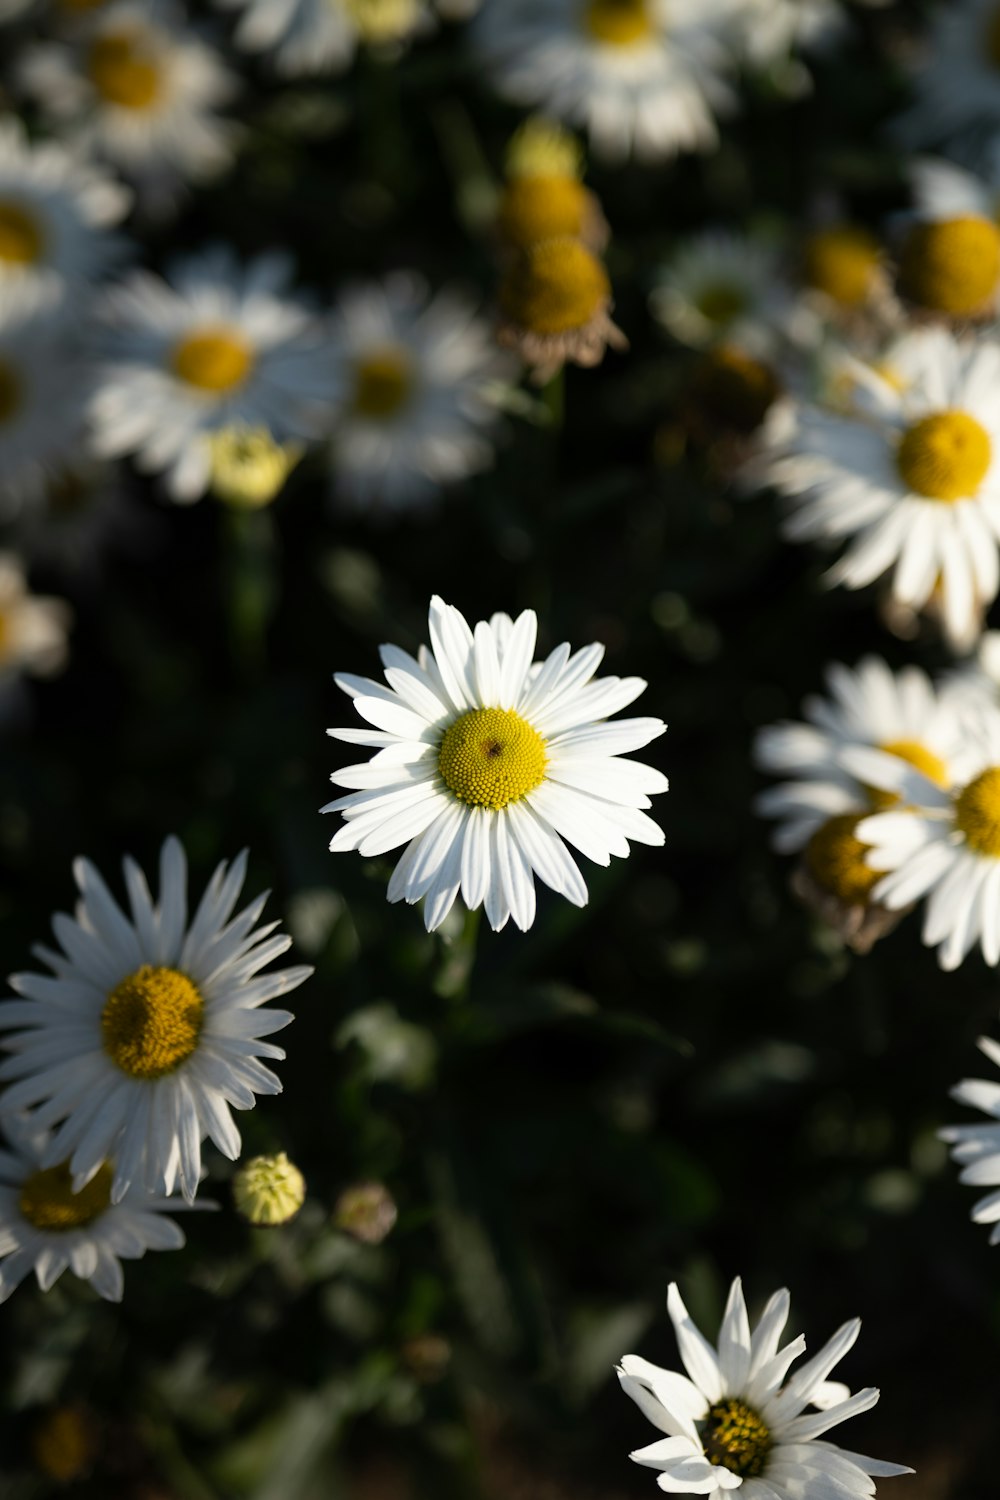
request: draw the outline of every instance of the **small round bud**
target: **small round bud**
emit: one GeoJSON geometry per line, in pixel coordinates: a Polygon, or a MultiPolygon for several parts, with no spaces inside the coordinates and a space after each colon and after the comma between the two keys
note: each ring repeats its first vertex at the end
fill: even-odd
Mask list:
{"type": "Polygon", "coordinates": [[[219,430],[209,438],[211,467],[210,483],[213,494],[224,503],[238,509],[260,509],[274,501],[283,488],[291,471],[301,458],[303,450],[299,444],[278,444],[266,429],[231,426],[219,430]]]}
{"type": "Polygon", "coordinates": [[[237,1172],[233,1181],[233,1198],[237,1211],[251,1224],[260,1227],[277,1227],[287,1223],[301,1210],[305,1197],[305,1181],[300,1171],[283,1152],[272,1156],[261,1156],[250,1159],[237,1172]]]}
{"type": "Polygon", "coordinates": [[[376,1245],[385,1240],[395,1225],[398,1214],[396,1204],[386,1188],[376,1181],[349,1186],[341,1193],[334,1208],[333,1219],[337,1228],[364,1244],[376,1245]]]}

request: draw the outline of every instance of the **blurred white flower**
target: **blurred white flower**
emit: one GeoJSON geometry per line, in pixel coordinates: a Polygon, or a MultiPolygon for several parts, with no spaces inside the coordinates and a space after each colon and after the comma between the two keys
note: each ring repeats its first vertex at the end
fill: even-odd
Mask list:
{"type": "Polygon", "coordinates": [[[72,616],[68,605],[59,599],[33,595],[29,590],[20,561],[11,552],[0,552],[0,698],[6,693],[22,673],[43,677],[55,674],[64,666],[68,655],[67,636],[72,616]]]}
{"type": "MultiPolygon", "coordinates": [[[[972,1222],[991,1225],[990,1245],[1000,1244],[1000,1081],[983,1079],[965,1079],[951,1090],[952,1097],[960,1103],[982,1111],[992,1121],[946,1127],[939,1132],[940,1138],[952,1146],[952,1160],[961,1167],[959,1182],[988,1190],[975,1204],[970,1215],[972,1222]]],[[[980,1037],[978,1047],[990,1061],[1000,1067],[1000,1045],[990,1038],[980,1037]]]]}
{"type": "Polygon", "coordinates": [[[791,315],[792,301],[786,279],[779,274],[779,258],[774,251],[745,235],[710,229],[685,239],[663,267],[649,301],[654,315],[679,341],[701,348],[726,340],[756,352],[770,349],[791,315]]]}
{"type": "Polygon", "coordinates": [[[350,65],[358,45],[366,41],[378,44],[399,43],[427,28],[432,19],[425,0],[291,0],[281,5],[272,0],[217,0],[217,4],[242,12],[235,33],[236,44],[247,51],[273,54],[276,70],[287,76],[341,71],[350,65]]]}

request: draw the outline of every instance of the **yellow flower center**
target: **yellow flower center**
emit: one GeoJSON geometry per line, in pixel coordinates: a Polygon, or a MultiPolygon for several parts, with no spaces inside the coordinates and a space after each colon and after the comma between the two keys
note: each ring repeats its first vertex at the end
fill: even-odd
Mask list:
{"type": "Polygon", "coordinates": [[[701,1433],[706,1456],[713,1465],[720,1466],[743,1477],[760,1476],[772,1444],[770,1430],[759,1416],[740,1400],[732,1398],[716,1403],[709,1409],[706,1429],[701,1433]]]}
{"type": "MultiPolygon", "coordinates": [[[[894,741],[880,744],[878,748],[907,762],[938,786],[944,788],[948,786],[950,780],[947,765],[941,758],[917,741],[894,741]]],[[[897,793],[866,785],[864,789],[873,808],[882,811],[897,805],[901,799],[897,793]]]]}
{"type": "Polygon", "coordinates": [[[159,69],[151,57],[151,50],[148,45],[144,47],[134,34],[113,32],[99,37],[91,44],[86,69],[91,83],[104,100],[119,107],[132,110],[143,110],[155,103],[160,94],[161,82],[159,69]]]}
{"type": "Polygon", "coordinates": [[[499,297],[502,310],[512,323],[526,331],[541,336],[556,336],[584,328],[595,320],[609,305],[611,294],[610,282],[602,263],[578,240],[567,237],[534,243],[505,276],[500,287],[499,297]]]}
{"type": "Polygon", "coordinates": [[[726,325],[747,311],[748,299],[744,289],[732,284],[716,283],[705,287],[695,299],[695,308],[706,320],[718,326],[726,325]]]}
{"type": "Polygon", "coordinates": [[[980,422],[963,412],[955,410],[933,414],[918,421],[905,432],[899,445],[896,457],[899,474],[909,489],[927,498],[950,503],[975,496],[990,467],[992,452],[991,440],[980,422]]]}
{"type": "Polygon", "coordinates": [[[173,969],[147,964],[119,982],[108,996],[101,1017],[102,1041],[106,1052],[120,1069],[135,1078],[151,1082],[177,1070],[196,1049],[203,1022],[204,1002],[198,989],[187,976],[173,969]]]}
{"type": "Polygon", "coordinates": [[[238,330],[220,327],[191,334],[179,341],[171,351],[170,364],[172,371],[179,379],[201,391],[212,394],[220,394],[233,390],[245,381],[254,366],[254,353],[238,330]]]}
{"type": "Polygon", "coordinates": [[[514,711],[497,708],[483,708],[466,712],[446,730],[441,743],[438,764],[442,778],[456,798],[469,804],[499,810],[525,796],[543,781],[547,762],[545,742],[535,729],[514,711]]]}
{"type": "Polygon", "coordinates": [[[584,13],[584,26],[589,35],[603,44],[621,47],[633,46],[650,38],[655,33],[655,24],[651,11],[649,0],[587,0],[584,13]]]}
{"type": "Polygon", "coordinates": [[[388,420],[398,415],[408,403],[414,391],[415,383],[412,361],[407,352],[399,348],[388,346],[373,350],[358,361],[354,374],[355,384],[353,408],[355,415],[375,420],[388,420]]]}
{"type": "Polygon", "coordinates": [[[584,231],[588,210],[589,196],[582,184],[573,177],[543,176],[521,176],[510,181],[503,192],[498,209],[497,224],[500,234],[510,245],[524,249],[539,241],[559,237],[577,237],[584,231]]]}
{"type": "Polygon", "coordinates": [[[749,436],[762,424],[774,402],[781,393],[780,381],[771,367],[733,345],[722,345],[704,356],[696,367],[691,383],[690,396],[698,424],[705,423],[711,428],[749,436]]]}
{"type": "Polygon", "coordinates": [[[976,853],[1000,859],[1000,767],[992,767],[982,772],[967,785],[959,795],[956,805],[956,826],[964,836],[967,843],[976,853]]]}
{"type": "Polygon", "coordinates": [[[989,310],[1000,282],[1000,228],[988,219],[976,216],[965,216],[942,221],[914,225],[905,241],[900,258],[899,285],[901,292],[913,302],[927,309],[957,317],[972,316],[989,310]]]}
{"type": "Polygon", "coordinates": [[[822,888],[849,906],[866,904],[873,888],[884,873],[871,870],[864,861],[870,849],[856,835],[857,824],[867,815],[850,813],[833,817],[820,826],[811,837],[804,851],[804,860],[807,870],[822,888]]]}
{"type": "Polygon", "coordinates": [[[80,1192],[74,1193],[72,1187],[72,1175],[67,1162],[54,1167],[34,1172],[21,1185],[18,1202],[20,1213],[34,1228],[46,1232],[64,1232],[84,1227],[100,1217],[109,1207],[113,1173],[109,1164],[104,1164],[80,1192]]]}
{"type": "Polygon", "coordinates": [[[804,250],[804,277],[807,284],[846,308],[858,307],[864,303],[872,291],[880,260],[879,245],[875,238],[864,230],[847,225],[817,232],[808,238],[804,250]]]}
{"type": "Polygon", "coordinates": [[[35,217],[19,204],[8,200],[0,200],[0,262],[12,265],[29,265],[37,263],[43,253],[45,242],[42,230],[35,217]]]}
{"type": "Polygon", "coordinates": [[[15,415],[21,404],[21,390],[20,383],[14,371],[9,364],[0,359],[0,425],[15,415]]]}

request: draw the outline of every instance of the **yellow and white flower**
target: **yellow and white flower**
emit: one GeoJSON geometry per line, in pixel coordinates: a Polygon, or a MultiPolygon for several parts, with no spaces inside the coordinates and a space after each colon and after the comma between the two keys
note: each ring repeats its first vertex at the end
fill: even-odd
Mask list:
{"type": "Polygon", "coordinates": [[[113,1160],[110,1202],[119,1203],[134,1183],[153,1193],[172,1193],[177,1182],[188,1202],[194,1198],[202,1172],[202,1142],[207,1136],[231,1160],[239,1155],[241,1142],[230,1109],[252,1109],[256,1095],[280,1093],[280,1080],[260,1059],[282,1059],[285,1052],[263,1038],[291,1022],[290,1012],[260,1006],[300,985],[312,971],[307,966],[260,973],[292,943],[271,924],[257,928],[267,893],[233,916],[246,873],[247,853],[218,866],[192,918],[188,919],[187,864],[180,842],[169,837],[161,851],[159,900],[154,903],[142,871],[130,857],[123,862],[130,911],[122,911],[92,863],[82,858],[73,865],[80,896],[75,918],[56,913],[52,926],[60,950],[39,946],[34,951],[51,972],[14,974],[9,983],[19,998],[0,1003],[0,1029],[10,1033],[4,1045],[13,1055],[0,1066],[4,1110],[31,1110],[33,1122],[45,1128],[59,1125],[41,1160],[46,1169],[67,1161],[74,1191],[79,1191],[113,1160]]]}
{"type": "Polygon", "coordinates": [[[447,290],[432,297],[425,283],[416,275],[398,272],[380,283],[346,287],[334,310],[330,333],[333,379],[331,396],[332,468],[336,492],[353,507],[391,512],[430,505],[445,486],[493,463],[492,435],[499,419],[496,395],[511,372],[510,362],[496,350],[489,328],[463,298],[447,290]]]}
{"type": "Polygon", "coordinates": [[[186,1240],[179,1226],[164,1214],[185,1208],[184,1202],[131,1189],[115,1205],[111,1199],[112,1167],[104,1163],[86,1185],[75,1189],[67,1162],[47,1165],[50,1140],[47,1132],[33,1128],[21,1118],[9,1115],[3,1122],[11,1149],[0,1149],[0,1302],[4,1302],[33,1270],[40,1289],[46,1293],[66,1270],[90,1283],[101,1297],[117,1303],[124,1292],[121,1261],[141,1259],[148,1250],[169,1250],[182,1248],[186,1240]]]}
{"type": "Polygon", "coordinates": [[[912,1473],[909,1468],[856,1454],[819,1438],[836,1425],[875,1406],[881,1393],[870,1387],[851,1395],[847,1387],[826,1377],[857,1342],[861,1319],[847,1321],[814,1357],[789,1377],[789,1369],[806,1349],[802,1335],[780,1346],[791,1303],[786,1289],[772,1295],[752,1332],[739,1277],[732,1283],[716,1348],[697,1330],[675,1283],[669,1287],[668,1308],[686,1375],[659,1367],[636,1355],[626,1355],[617,1371],[622,1388],[664,1437],[630,1455],[633,1461],[658,1472],[658,1487],[665,1492],[712,1496],[741,1489],[746,1500],[834,1500],[865,1500],[876,1492],[873,1479],[912,1473]]]}
{"type": "Polygon", "coordinates": [[[827,582],[859,589],[889,574],[892,600],[916,610],[938,602],[946,635],[960,649],[978,635],[983,608],[995,599],[1000,583],[1000,419],[995,396],[1000,374],[1000,345],[990,339],[962,344],[942,330],[931,330],[906,342],[902,379],[882,379],[870,368],[868,410],[863,418],[810,408],[800,410],[792,439],[769,467],[768,480],[791,499],[791,512],[783,530],[793,540],[848,544],[841,558],[827,574],[827,582]]]}
{"type": "Polygon", "coordinates": [[[34,595],[30,592],[20,561],[13,553],[0,551],[0,695],[23,673],[44,677],[54,675],[65,665],[68,653],[67,638],[71,617],[69,606],[59,599],[34,595]]]}
{"type": "Polygon", "coordinates": [[[730,59],[723,40],[726,30],[725,0],[486,0],[472,25],[473,44],[498,91],[516,103],[538,109],[588,131],[595,153],[618,160],[631,154],[650,160],[663,159],[685,150],[711,150],[717,142],[716,114],[729,109],[735,100],[727,79],[730,59]]]}
{"type": "Polygon", "coordinates": [[[774,344],[777,332],[787,324],[792,302],[780,279],[778,256],[768,247],[744,235],[710,229],[684,241],[663,268],[649,302],[654,315],[679,341],[699,348],[730,341],[750,350],[768,349],[774,344]]]}
{"type": "Polygon", "coordinates": [[[97,452],[106,457],[133,453],[140,469],[163,473],[171,498],[183,503],[199,500],[210,484],[213,469],[212,436],[227,428],[265,429],[277,443],[318,436],[327,418],[326,405],[331,389],[321,323],[308,305],[289,294],[291,263],[281,254],[261,255],[243,267],[230,249],[218,246],[172,265],[166,281],[148,272],[136,272],[105,294],[97,310],[103,324],[96,392],[91,404],[97,452]]]}
{"type": "Polygon", "coordinates": [[[535,919],[534,875],[579,907],[587,903],[587,888],[566,843],[603,866],[630,853],[628,840],[662,846],[664,833],[645,812],[651,795],[668,789],[661,772],[622,757],[664,733],[664,723],[651,718],[604,722],[645,690],[642,679],[593,679],[605,649],[596,644],[572,654],[564,643],[541,662],[533,661],[538,621],[530,609],[513,621],[501,613],[471,629],[459,611],[435,596],[429,614],[431,650],[422,647],[416,659],[391,644],[380,648],[387,684],[345,674],[334,678],[372,728],[330,730],[334,738],[375,748],[372,760],[334,772],[333,783],[351,790],[322,809],[342,813],[346,821],[329,845],[333,852],[356,850],[369,857],[406,845],[388,887],[389,902],[423,900],[426,929],[437,929],[460,894],[470,911],[484,905],[492,929],[501,930],[510,918],[525,931],[535,919]]]}
{"type": "Polygon", "coordinates": [[[235,35],[237,45],[251,52],[273,53],[276,69],[286,76],[340,71],[350,65],[358,45],[365,43],[381,46],[396,45],[406,41],[433,23],[425,0],[293,0],[277,5],[274,0],[218,0],[219,4],[242,11],[235,35]]]}
{"type": "MultiPolygon", "coordinates": [[[[959,1182],[988,1190],[975,1204],[970,1215],[972,1222],[991,1225],[990,1245],[1000,1244],[1000,1082],[984,1079],[965,1079],[950,1091],[957,1102],[982,1111],[991,1121],[947,1127],[939,1132],[940,1138],[952,1146],[951,1159],[961,1167],[959,1182]]],[[[980,1037],[978,1047],[990,1061],[1000,1067],[1000,1045],[990,1038],[980,1037]]]]}

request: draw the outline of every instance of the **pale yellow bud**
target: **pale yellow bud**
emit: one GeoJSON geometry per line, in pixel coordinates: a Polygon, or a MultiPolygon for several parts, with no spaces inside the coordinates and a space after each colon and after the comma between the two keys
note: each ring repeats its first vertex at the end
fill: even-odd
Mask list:
{"type": "Polygon", "coordinates": [[[236,426],[221,429],[209,438],[211,461],[211,488],[216,497],[225,503],[240,509],[257,509],[270,504],[282,490],[290,472],[298,462],[304,450],[300,444],[277,444],[267,429],[236,426]]]}
{"type": "Polygon", "coordinates": [[[306,1185],[301,1172],[283,1152],[275,1155],[252,1158],[239,1169],[233,1180],[233,1198],[237,1211],[255,1227],[278,1227],[288,1222],[299,1212],[305,1199],[306,1185]]]}

